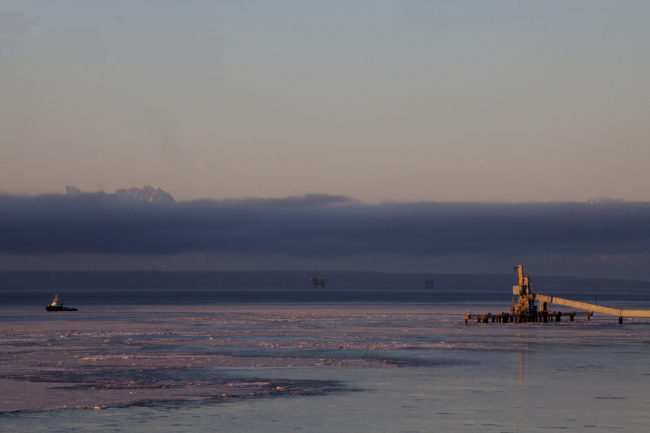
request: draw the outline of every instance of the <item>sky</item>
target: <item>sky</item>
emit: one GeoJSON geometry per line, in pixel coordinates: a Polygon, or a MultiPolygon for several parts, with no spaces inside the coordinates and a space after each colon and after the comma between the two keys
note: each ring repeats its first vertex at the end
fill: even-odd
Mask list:
{"type": "MultiPolygon", "coordinates": [[[[513,262],[525,256],[543,272],[630,276],[650,262],[646,210],[650,195],[650,53],[650,8],[646,1],[273,1],[0,1],[0,179],[0,241],[1,269],[154,267],[224,269],[317,267],[405,270],[457,270],[508,271],[513,262]],[[337,231],[323,244],[308,236],[311,254],[278,242],[269,232],[259,233],[258,241],[232,235],[228,249],[185,242],[185,248],[139,251],[72,245],[54,250],[29,238],[27,228],[42,227],[61,210],[45,206],[39,226],[13,226],[27,199],[46,202],[65,185],[75,185],[88,194],[83,200],[108,200],[116,189],[146,184],[155,185],[174,195],[182,226],[195,218],[194,206],[210,200],[213,207],[204,212],[218,220],[225,205],[315,197],[328,198],[320,211],[349,230],[357,224],[347,213],[358,208],[366,220],[379,220],[391,241],[370,242],[371,232],[359,247],[337,231]],[[442,239],[421,220],[424,233],[400,236],[420,211],[422,205],[431,213],[454,211],[452,220],[427,219],[462,237],[465,230],[451,223],[458,220],[489,231],[496,229],[480,218],[493,205],[507,222],[514,213],[533,210],[550,218],[519,227],[518,242],[479,235],[490,248],[450,248],[456,238],[442,239]],[[613,229],[607,244],[581,239],[571,249],[559,237],[529,253],[520,249],[528,236],[553,233],[567,234],[580,227],[562,222],[575,204],[600,211],[588,217],[619,224],[623,210],[641,218],[636,241],[613,229]],[[397,206],[406,219],[384,221],[385,213],[397,206]],[[636,243],[630,250],[620,247],[625,242],[636,243]],[[444,242],[446,247],[421,246],[444,242]],[[242,242],[251,248],[233,248],[242,242]]],[[[265,206],[248,209],[257,219],[266,217],[265,206]]],[[[284,225],[266,227],[284,234],[284,225]]],[[[282,217],[303,218],[295,210],[282,217]]],[[[121,222],[125,214],[111,214],[121,222]]]]}

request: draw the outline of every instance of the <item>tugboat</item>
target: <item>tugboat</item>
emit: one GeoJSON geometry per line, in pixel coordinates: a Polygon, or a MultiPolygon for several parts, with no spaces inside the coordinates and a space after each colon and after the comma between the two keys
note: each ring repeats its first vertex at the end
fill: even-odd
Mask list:
{"type": "Polygon", "coordinates": [[[51,304],[48,305],[44,308],[48,311],[77,311],[77,308],[66,307],[61,303],[59,303],[59,301],[58,294],[55,294],[55,296],[51,304]]]}

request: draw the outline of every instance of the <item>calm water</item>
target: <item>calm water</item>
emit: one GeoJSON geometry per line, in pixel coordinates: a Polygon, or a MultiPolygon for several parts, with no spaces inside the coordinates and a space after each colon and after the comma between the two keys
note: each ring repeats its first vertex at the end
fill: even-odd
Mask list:
{"type": "MultiPolygon", "coordinates": [[[[248,305],[180,306],[148,305],[112,306],[86,305],[76,313],[50,313],[28,306],[0,307],[0,431],[190,432],[201,431],[230,432],[274,431],[337,432],[520,432],[575,431],[642,432],[650,423],[650,319],[627,320],[622,326],[607,316],[551,324],[463,325],[462,317],[467,305],[390,305],[372,304],[248,305]]],[[[473,305],[472,312],[503,311],[508,305],[473,305]]]]}

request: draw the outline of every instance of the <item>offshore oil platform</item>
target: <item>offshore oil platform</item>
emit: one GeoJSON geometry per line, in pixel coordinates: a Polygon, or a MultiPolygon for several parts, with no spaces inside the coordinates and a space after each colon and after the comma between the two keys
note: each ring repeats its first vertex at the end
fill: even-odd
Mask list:
{"type": "Polygon", "coordinates": [[[326,284],[326,280],[325,278],[321,276],[322,277],[313,277],[309,279],[314,288],[320,287],[325,288],[326,284]]]}
{"type": "Polygon", "coordinates": [[[518,265],[513,268],[518,278],[518,284],[513,286],[512,306],[510,312],[478,314],[467,313],[464,317],[465,325],[470,320],[476,320],[476,323],[516,323],[561,321],[562,317],[568,317],[569,321],[573,321],[576,316],[584,316],[588,320],[593,316],[594,312],[617,316],[619,324],[623,324],[623,317],[650,317],[650,310],[634,310],[618,309],[546,295],[534,292],[531,281],[530,276],[524,272],[522,265],[518,265]],[[549,311],[550,304],[560,305],[577,309],[582,311],[563,312],[559,311],[549,311]]]}

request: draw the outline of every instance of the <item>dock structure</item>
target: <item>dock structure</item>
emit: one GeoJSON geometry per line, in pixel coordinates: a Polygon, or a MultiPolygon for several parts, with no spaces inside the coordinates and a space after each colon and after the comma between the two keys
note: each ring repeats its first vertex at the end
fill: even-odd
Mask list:
{"type": "Polygon", "coordinates": [[[620,325],[623,323],[623,317],[650,317],[650,310],[617,309],[558,297],[540,294],[533,291],[530,275],[524,273],[522,265],[518,265],[513,268],[518,278],[518,284],[513,286],[512,306],[510,312],[477,314],[467,313],[464,317],[465,324],[474,319],[478,323],[515,323],[561,321],[562,317],[567,317],[569,321],[573,321],[577,316],[584,316],[589,320],[595,312],[609,315],[618,316],[620,325]],[[549,311],[550,304],[560,305],[574,308],[583,311],[563,312],[559,311],[555,312],[549,311]]]}

